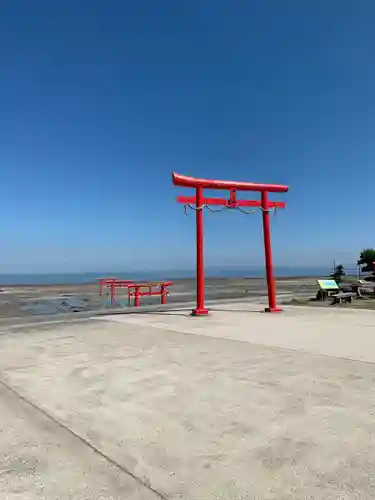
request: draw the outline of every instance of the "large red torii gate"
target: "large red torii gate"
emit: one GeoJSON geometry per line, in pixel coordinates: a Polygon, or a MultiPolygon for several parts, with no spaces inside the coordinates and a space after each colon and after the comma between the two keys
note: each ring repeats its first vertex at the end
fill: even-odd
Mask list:
{"type": "Polygon", "coordinates": [[[275,284],[273,270],[270,227],[270,209],[285,208],[285,203],[269,201],[268,192],[275,192],[279,193],[288,191],[289,187],[284,185],[262,184],[257,184],[248,182],[236,181],[211,180],[195,178],[178,174],[174,172],[172,174],[172,181],[174,185],[183,187],[196,189],[196,196],[178,196],[177,201],[186,205],[195,205],[196,217],[196,307],[192,312],[193,316],[206,315],[208,312],[204,305],[204,273],[203,250],[203,207],[211,205],[222,206],[231,209],[239,207],[259,207],[262,213],[265,255],[265,262],[268,293],[268,308],[265,309],[266,312],[277,312],[281,311],[276,304],[276,297],[275,284]],[[204,188],[218,190],[229,190],[230,194],[229,199],[217,198],[204,198],[203,193],[204,188]],[[261,193],[261,200],[237,200],[237,191],[253,191],[261,193]]]}

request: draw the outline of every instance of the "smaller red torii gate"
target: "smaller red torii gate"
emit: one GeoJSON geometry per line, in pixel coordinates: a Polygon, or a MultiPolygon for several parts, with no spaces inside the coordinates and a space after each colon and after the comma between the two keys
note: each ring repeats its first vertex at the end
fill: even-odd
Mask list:
{"type": "Polygon", "coordinates": [[[204,271],[203,248],[203,208],[210,205],[222,206],[231,209],[242,207],[259,207],[262,213],[265,255],[265,261],[268,295],[268,306],[264,311],[269,312],[278,312],[282,310],[276,306],[276,296],[272,257],[270,226],[270,209],[285,208],[286,203],[269,201],[268,192],[280,193],[288,191],[289,187],[284,185],[260,184],[238,181],[211,180],[195,178],[172,172],[172,181],[174,185],[189,188],[194,188],[196,192],[195,196],[178,196],[177,201],[187,206],[195,205],[196,217],[196,307],[191,313],[195,316],[209,314],[204,305],[204,271]],[[202,189],[229,190],[230,194],[229,199],[217,198],[204,198],[202,189]],[[237,200],[237,191],[252,191],[261,193],[261,200],[237,200]]]}

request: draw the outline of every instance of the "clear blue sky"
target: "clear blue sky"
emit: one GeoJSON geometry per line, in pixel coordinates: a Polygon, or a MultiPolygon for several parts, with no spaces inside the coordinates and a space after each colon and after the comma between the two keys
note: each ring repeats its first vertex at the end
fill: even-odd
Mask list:
{"type": "MultiPolygon", "coordinates": [[[[0,23],[1,71],[0,77],[1,109],[0,187],[2,208],[0,272],[83,271],[106,269],[157,269],[189,267],[194,264],[194,216],[183,217],[182,208],[173,201],[178,194],[189,194],[171,186],[171,170],[196,176],[290,184],[290,192],[274,199],[284,198],[288,206],[272,222],[275,261],[280,265],[330,265],[333,259],[353,265],[362,246],[374,246],[375,124],[375,1],[227,0],[80,0],[14,0],[1,3],[0,23]]],[[[236,213],[206,214],[206,260],[209,265],[256,265],[264,263],[260,214],[249,217],[236,213]]]]}

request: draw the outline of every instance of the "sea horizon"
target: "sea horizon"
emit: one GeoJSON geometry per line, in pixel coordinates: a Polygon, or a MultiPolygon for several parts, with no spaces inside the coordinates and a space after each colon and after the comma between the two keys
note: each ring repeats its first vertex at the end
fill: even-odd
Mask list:
{"type": "MultiPolygon", "coordinates": [[[[195,278],[195,270],[178,270],[160,270],[138,271],[140,270],[119,271],[60,273],[0,273],[0,285],[41,285],[64,284],[78,284],[95,283],[98,278],[103,277],[116,277],[121,279],[146,280],[183,279],[195,278]]],[[[263,267],[240,268],[211,267],[205,269],[205,276],[208,278],[260,278],[265,277],[265,271],[263,267]]],[[[319,276],[326,277],[330,275],[333,269],[326,266],[307,267],[287,266],[279,266],[274,268],[275,277],[286,277],[319,276]]],[[[355,274],[355,270],[347,273],[351,275],[355,274]]]]}

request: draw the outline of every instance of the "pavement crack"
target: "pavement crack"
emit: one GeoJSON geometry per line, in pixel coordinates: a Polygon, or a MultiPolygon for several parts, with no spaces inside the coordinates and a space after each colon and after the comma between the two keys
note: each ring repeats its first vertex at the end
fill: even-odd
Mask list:
{"type": "MultiPolygon", "coordinates": [[[[40,413],[56,425],[70,434],[92,450],[96,454],[105,460],[110,464],[115,467],[123,473],[127,475],[154,494],[162,500],[169,500],[169,497],[152,487],[147,479],[142,479],[105,453],[98,448],[88,440],[67,426],[34,402],[18,392],[17,390],[3,380],[0,379],[0,385],[20,400],[36,411],[40,413]]],[[[10,473],[12,470],[0,470],[0,476],[10,473]]]]}

